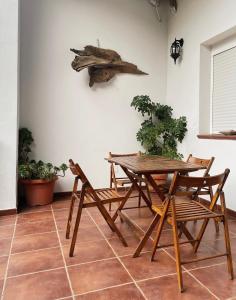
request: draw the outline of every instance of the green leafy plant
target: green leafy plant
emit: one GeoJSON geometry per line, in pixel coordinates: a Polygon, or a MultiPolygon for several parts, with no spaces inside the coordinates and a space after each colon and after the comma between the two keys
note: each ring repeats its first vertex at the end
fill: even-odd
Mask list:
{"type": "Polygon", "coordinates": [[[139,112],[140,112],[145,119],[141,124],[141,127],[137,133],[137,139],[146,150],[147,155],[148,154],[165,156],[167,157],[176,159],[180,159],[183,157],[182,154],[178,153],[177,147],[177,143],[180,142],[181,143],[187,131],[187,124],[186,117],[181,116],[181,117],[177,119],[173,118],[172,113],[173,109],[169,106],[158,103],[151,101],[150,97],[146,95],[142,95],[134,97],[131,106],[135,108],[139,112]]]}
{"type": "Polygon", "coordinates": [[[23,164],[28,162],[29,160],[29,155],[31,152],[31,146],[34,140],[32,136],[32,132],[26,128],[21,128],[19,131],[19,135],[18,154],[18,160],[19,164],[23,164]]]}
{"type": "Polygon", "coordinates": [[[51,180],[57,176],[65,177],[65,172],[68,168],[66,164],[62,164],[60,167],[54,166],[50,163],[45,163],[41,160],[37,162],[33,160],[25,164],[20,164],[18,170],[19,178],[22,179],[29,179],[31,180],[36,179],[40,179],[51,180]],[[59,172],[62,172],[62,175],[59,174],[59,172]]]}
{"type": "Polygon", "coordinates": [[[51,180],[57,176],[65,177],[65,173],[68,168],[66,164],[62,164],[58,167],[50,163],[46,163],[40,160],[37,162],[34,160],[30,160],[29,156],[31,152],[31,147],[34,140],[32,136],[32,132],[26,128],[21,128],[19,131],[19,136],[18,159],[18,177],[21,179],[29,179],[31,180],[36,179],[40,179],[51,180]]]}

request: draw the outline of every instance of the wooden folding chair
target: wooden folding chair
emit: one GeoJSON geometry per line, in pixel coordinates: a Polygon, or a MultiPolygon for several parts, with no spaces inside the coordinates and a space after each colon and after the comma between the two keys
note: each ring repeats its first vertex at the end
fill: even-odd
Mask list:
{"type": "MultiPolygon", "coordinates": [[[[204,177],[210,176],[210,170],[214,161],[215,158],[213,157],[209,158],[211,159],[206,159],[195,157],[191,154],[190,154],[187,159],[186,162],[201,165],[206,168],[205,169],[203,174],[203,178],[204,177]]],[[[211,187],[204,187],[206,188],[198,189],[191,189],[191,191],[199,195],[197,196],[204,195],[208,195],[210,199],[211,200],[212,200],[213,192],[211,187]]],[[[214,220],[216,231],[217,232],[219,232],[219,225],[217,220],[214,220]]],[[[180,229],[179,237],[182,233],[180,229]]],[[[188,175],[190,174],[186,174],[184,175],[188,175]]],[[[192,173],[191,174],[192,176],[192,173]]]]}
{"type": "MultiPolygon", "coordinates": [[[[72,258],[73,255],[79,227],[82,211],[83,208],[94,207],[96,206],[104,218],[111,230],[116,233],[119,238],[125,247],[127,244],[123,236],[117,227],[115,223],[110,215],[106,209],[104,205],[110,203],[117,202],[121,202],[124,200],[124,196],[120,196],[115,189],[111,189],[107,188],[103,189],[94,189],[82,170],[78,164],[76,164],[70,159],[69,161],[70,165],[70,169],[72,173],[75,177],[73,188],[70,208],[68,217],[66,234],[66,238],[69,239],[73,212],[75,204],[75,200],[79,200],[79,204],[76,218],[72,240],[69,254],[72,258]],[[80,180],[82,184],[81,192],[78,192],[78,184],[80,180]]],[[[131,186],[125,197],[128,197],[131,193],[133,189],[133,186],[131,186]]]]}
{"type": "MultiPolygon", "coordinates": [[[[130,179],[126,176],[121,177],[117,177],[115,169],[115,165],[114,163],[110,163],[110,188],[113,188],[113,186],[118,193],[118,189],[119,185],[121,187],[129,186],[132,184],[131,183],[130,179]]],[[[122,154],[116,154],[109,152],[109,158],[119,157],[136,156],[141,156],[141,152],[140,151],[136,153],[122,154]]],[[[138,182],[140,188],[145,187],[147,191],[147,196],[151,203],[151,198],[149,188],[144,178],[140,178],[140,179],[138,182]]],[[[138,195],[138,208],[142,207],[141,206],[141,194],[139,191],[138,195]]],[[[109,210],[111,210],[111,204],[109,204],[109,210]]],[[[129,198],[132,198],[137,197],[136,195],[129,198]]]]}
{"type": "Polygon", "coordinates": [[[234,276],[233,269],[230,242],[226,212],[225,199],[223,189],[224,185],[229,174],[230,170],[226,169],[224,173],[216,176],[200,177],[191,177],[185,176],[175,173],[168,195],[162,205],[153,205],[152,207],[156,214],[145,235],[134,253],[133,257],[137,257],[140,253],[155,227],[158,223],[156,238],[155,239],[151,258],[153,261],[157,248],[172,246],[174,245],[179,288],[182,293],[183,287],[182,270],[181,266],[188,263],[214,258],[222,256],[227,256],[228,269],[232,280],[234,276]],[[226,252],[219,254],[201,258],[185,261],[181,261],[180,252],[180,244],[187,243],[191,243],[193,247],[193,251],[197,252],[208,223],[210,219],[218,219],[223,223],[224,227],[226,252]],[[198,189],[202,189],[213,186],[217,187],[211,201],[210,207],[205,206],[195,199],[190,201],[188,198],[186,201],[186,196],[192,196],[191,188],[198,189]],[[159,245],[160,238],[164,223],[167,220],[172,227],[174,240],[174,244],[162,245],[159,245]],[[193,221],[195,220],[203,220],[203,223],[195,239],[185,226],[187,221],[193,221]],[[181,242],[179,241],[178,228],[181,228],[183,233],[187,237],[187,241],[181,242]],[[215,212],[214,210],[218,198],[220,198],[221,204],[221,212],[215,212]],[[185,191],[180,190],[184,187],[185,191]]]}

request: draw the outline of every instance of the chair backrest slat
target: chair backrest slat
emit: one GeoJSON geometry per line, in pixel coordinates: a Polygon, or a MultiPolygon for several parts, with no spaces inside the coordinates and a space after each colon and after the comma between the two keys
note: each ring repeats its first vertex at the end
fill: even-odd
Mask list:
{"type": "Polygon", "coordinates": [[[212,157],[209,159],[204,159],[192,156],[192,154],[190,154],[187,160],[187,162],[196,164],[201,165],[206,168],[204,173],[203,176],[208,176],[209,174],[209,172],[213,163],[215,158],[213,157],[212,157]]]}
{"type": "Polygon", "coordinates": [[[219,192],[222,190],[226,180],[231,170],[227,169],[226,169],[224,173],[217,175],[213,176],[195,177],[186,176],[175,173],[174,178],[173,178],[169,192],[170,195],[174,195],[180,187],[187,188],[187,189],[192,188],[203,189],[201,188],[208,187],[212,187],[218,185],[217,190],[219,192]]]}

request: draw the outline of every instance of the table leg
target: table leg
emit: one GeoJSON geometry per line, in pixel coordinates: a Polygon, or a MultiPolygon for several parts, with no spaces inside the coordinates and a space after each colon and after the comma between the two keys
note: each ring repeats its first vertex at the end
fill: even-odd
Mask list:
{"type": "Polygon", "coordinates": [[[151,209],[152,204],[141,188],[138,184],[136,179],[135,178],[127,169],[127,168],[122,167],[123,170],[127,176],[134,185],[134,186],[138,191],[145,202],[151,211],[153,213],[152,207],[151,209]]]}
{"type": "Polygon", "coordinates": [[[165,194],[160,189],[153,178],[150,174],[144,174],[145,177],[148,182],[153,188],[158,195],[163,202],[165,199],[165,194]]]}
{"type": "Polygon", "coordinates": [[[131,187],[129,189],[124,198],[121,202],[112,218],[113,221],[115,221],[118,216],[118,212],[121,211],[121,210],[124,206],[133,190],[134,190],[134,184],[132,183],[131,187]]]}

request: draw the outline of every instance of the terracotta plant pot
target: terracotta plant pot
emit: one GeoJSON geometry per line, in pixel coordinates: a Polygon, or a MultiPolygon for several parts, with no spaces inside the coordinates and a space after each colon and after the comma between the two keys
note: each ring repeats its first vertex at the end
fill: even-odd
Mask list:
{"type": "Polygon", "coordinates": [[[40,179],[30,180],[20,180],[20,183],[24,185],[24,189],[25,193],[26,201],[29,206],[46,205],[52,203],[53,199],[53,194],[54,190],[55,182],[57,179],[57,177],[53,178],[55,179],[49,180],[40,179]]]}

